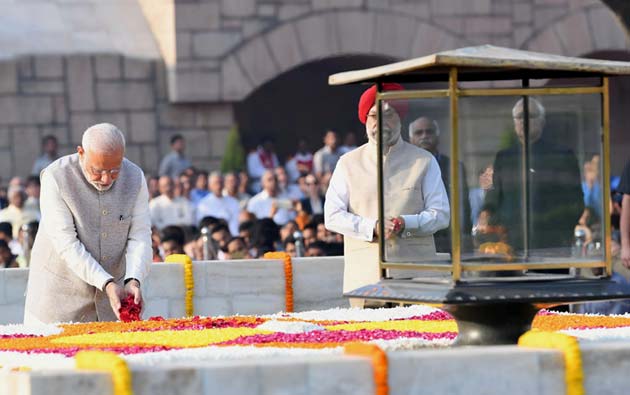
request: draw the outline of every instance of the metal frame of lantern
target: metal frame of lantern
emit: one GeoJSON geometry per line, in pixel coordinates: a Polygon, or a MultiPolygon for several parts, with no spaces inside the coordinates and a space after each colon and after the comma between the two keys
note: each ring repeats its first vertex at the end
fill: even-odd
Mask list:
{"type": "MultiPolygon", "coordinates": [[[[383,160],[382,155],[377,155],[378,174],[379,261],[383,276],[379,283],[362,287],[344,294],[348,297],[404,303],[426,303],[442,307],[454,316],[459,329],[457,345],[515,343],[520,335],[530,328],[532,319],[539,309],[567,303],[630,298],[630,294],[608,278],[612,274],[611,243],[611,226],[609,220],[604,220],[604,261],[579,262],[561,258],[559,263],[541,262],[510,263],[488,262],[470,263],[462,262],[461,251],[459,196],[459,156],[458,106],[460,97],[507,96],[522,96],[526,101],[529,96],[596,94],[601,95],[602,146],[603,176],[602,198],[605,219],[609,217],[610,185],[609,141],[610,125],[609,75],[630,75],[630,63],[565,57],[489,46],[481,46],[443,52],[425,57],[369,69],[340,73],[328,77],[331,85],[368,82],[377,84],[378,134],[378,150],[382,153],[382,107],[380,103],[384,100],[430,98],[449,98],[451,128],[450,161],[451,263],[389,263],[384,261],[385,253],[384,241],[383,160]],[[567,276],[538,276],[534,278],[462,278],[462,272],[492,272],[534,269],[560,269],[564,268],[605,268],[604,278],[590,279],[567,276]],[[534,88],[528,85],[531,79],[600,77],[599,86],[555,87],[534,88]],[[448,89],[407,90],[382,92],[382,84],[386,82],[429,82],[448,81],[448,89]],[[386,279],[387,269],[451,272],[450,277],[439,278],[386,279]],[[521,88],[459,88],[459,80],[473,81],[521,80],[521,88]]],[[[528,105],[523,105],[525,140],[529,131],[528,105]]],[[[523,177],[525,194],[529,193],[527,183],[523,177]]]]}

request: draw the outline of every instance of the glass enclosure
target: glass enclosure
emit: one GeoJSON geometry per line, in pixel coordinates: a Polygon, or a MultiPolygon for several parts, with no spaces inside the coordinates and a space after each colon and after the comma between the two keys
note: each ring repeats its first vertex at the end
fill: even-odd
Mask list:
{"type": "MultiPolygon", "coordinates": [[[[569,267],[604,267],[606,263],[605,248],[605,225],[607,197],[604,176],[602,93],[589,91],[561,95],[551,89],[539,89],[536,95],[523,95],[523,89],[510,89],[511,93],[502,95],[465,92],[455,99],[456,114],[451,113],[453,102],[447,89],[435,89],[433,98],[423,91],[408,92],[380,102],[382,135],[381,139],[382,209],[381,260],[384,268],[441,270],[449,272],[461,270],[461,278],[476,277],[474,272],[485,271],[485,276],[536,273],[569,273],[569,267]],[[419,92],[422,98],[408,98],[419,92]],[[457,170],[451,169],[451,164],[458,162],[457,170]]],[[[417,272],[406,276],[424,276],[417,272]]]]}

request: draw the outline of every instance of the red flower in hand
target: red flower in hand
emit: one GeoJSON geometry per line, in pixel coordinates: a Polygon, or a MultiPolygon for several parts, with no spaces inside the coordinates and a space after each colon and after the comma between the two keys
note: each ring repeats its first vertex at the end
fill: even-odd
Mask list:
{"type": "Polygon", "coordinates": [[[125,299],[121,300],[121,307],[119,311],[121,321],[125,322],[138,321],[140,320],[140,316],[142,305],[134,302],[134,295],[128,295],[125,299]]]}

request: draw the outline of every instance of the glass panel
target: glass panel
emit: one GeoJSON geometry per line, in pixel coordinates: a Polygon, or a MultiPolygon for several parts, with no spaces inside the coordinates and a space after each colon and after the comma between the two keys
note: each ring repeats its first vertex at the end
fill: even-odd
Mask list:
{"type": "Polygon", "coordinates": [[[448,197],[450,130],[449,100],[445,98],[431,98],[429,99],[395,100],[381,102],[383,116],[383,145],[384,149],[383,164],[383,204],[385,216],[385,231],[384,243],[385,263],[414,263],[446,265],[450,263],[451,240],[449,230],[449,202],[448,197]],[[399,128],[401,138],[397,137],[399,128]]]}
{"type": "MultiPolygon", "coordinates": [[[[602,246],[603,218],[601,142],[601,95],[550,95],[542,97],[466,97],[460,99],[459,152],[470,188],[468,196],[471,209],[469,225],[461,226],[461,240],[470,239],[470,244],[462,243],[462,263],[543,263],[554,264],[603,261],[604,253],[602,246]],[[529,101],[529,122],[525,116],[523,100],[529,101]],[[529,137],[524,148],[525,134],[529,137]]],[[[461,199],[467,198],[462,191],[461,199]]]]}

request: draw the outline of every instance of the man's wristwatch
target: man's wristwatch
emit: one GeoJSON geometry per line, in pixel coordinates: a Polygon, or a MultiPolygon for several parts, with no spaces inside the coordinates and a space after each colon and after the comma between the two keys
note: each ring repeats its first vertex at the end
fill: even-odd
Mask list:
{"type": "Polygon", "coordinates": [[[134,278],[128,278],[124,280],[124,285],[127,285],[131,280],[135,280],[138,284],[139,287],[140,285],[140,281],[138,279],[134,278]]]}

